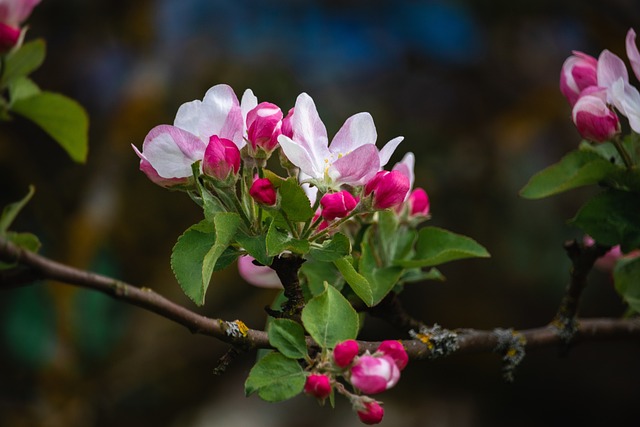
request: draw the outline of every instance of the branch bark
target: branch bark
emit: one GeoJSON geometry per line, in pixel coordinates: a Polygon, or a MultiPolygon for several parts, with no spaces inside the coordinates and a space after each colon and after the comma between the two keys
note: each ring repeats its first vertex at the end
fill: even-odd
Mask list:
{"type": "MultiPolygon", "coordinates": [[[[120,300],[148,310],[188,328],[191,332],[210,336],[244,350],[263,348],[271,348],[266,332],[247,328],[240,320],[229,321],[205,317],[175,303],[146,287],[140,288],[112,278],[74,268],[20,248],[0,237],[0,260],[17,264],[24,271],[28,271],[34,277],[53,280],[71,285],[97,290],[120,300]]],[[[601,318],[579,320],[574,342],[619,339],[640,339],[640,319],[623,319],[601,318]]],[[[489,352],[497,352],[501,342],[501,334],[496,332],[472,329],[460,329],[452,331],[457,337],[457,349],[455,353],[461,354],[489,352]]],[[[526,349],[547,347],[562,344],[563,340],[552,325],[517,331],[526,339],[526,349]]],[[[433,346],[428,340],[412,339],[401,341],[412,360],[431,358],[435,352],[433,346]]],[[[368,341],[358,341],[361,353],[367,350],[374,352],[381,342],[368,341]]],[[[4,276],[0,274],[0,289],[11,289],[16,285],[4,276]]],[[[318,348],[312,339],[307,337],[307,343],[310,348],[318,348]]]]}

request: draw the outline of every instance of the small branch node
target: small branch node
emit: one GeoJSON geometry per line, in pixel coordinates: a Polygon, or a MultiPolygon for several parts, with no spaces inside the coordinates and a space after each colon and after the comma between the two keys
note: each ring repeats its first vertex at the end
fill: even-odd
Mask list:
{"type": "Polygon", "coordinates": [[[525,357],[525,347],[527,343],[525,336],[521,333],[510,329],[497,328],[493,330],[493,334],[498,338],[498,342],[493,351],[502,355],[502,360],[503,364],[502,369],[503,378],[508,382],[513,382],[515,370],[525,357]]]}
{"type": "Polygon", "coordinates": [[[427,345],[429,352],[428,359],[434,359],[447,356],[458,350],[459,346],[457,333],[443,328],[437,324],[434,324],[431,328],[424,326],[419,328],[418,333],[413,329],[409,330],[409,334],[412,338],[420,341],[427,345]]]}

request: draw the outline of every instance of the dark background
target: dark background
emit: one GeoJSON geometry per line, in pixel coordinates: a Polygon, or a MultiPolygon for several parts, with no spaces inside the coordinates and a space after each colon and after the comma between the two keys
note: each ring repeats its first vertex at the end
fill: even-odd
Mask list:
{"type": "MultiPolygon", "coordinates": [[[[568,105],[557,88],[562,61],[575,49],[597,56],[604,47],[624,57],[624,37],[630,26],[640,30],[640,7],[635,0],[567,1],[272,1],[175,0],[115,1],[45,0],[33,13],[27,38],[45,37],[48,45],[48,60],[33,76],[42,88],[67,94],[82,103],[91,115],[90,152],[86,166],[73,164],[61,149],[42,132],[20,118],[2,125],[0,136],[0,205],[22,198],[31,182],[38,192],[15,224],[16,231],[33,231],[43,239],[43,253],[55,259],[149,287],[199,313],[230,320],[239,319],[258,329],[266,319],[262,309],[276,294],[244,284],[234,268],[215,275],[204,308],[196,308],[180,290],[169,268],[170,251],[178,236],[202,216],[185,194],[166,191],[147,180],[130,145],[140,146],[148,130],[160,123],[171,123],[180,104],[201,97],[213,84],[228,83],[240,94],[251,87],[259,99],[274,102],[286,112],[303,90],[313,97],[331,136],[349,116],[361,111],[372,112],[381,144],[398,135],[406,136],[391,163],[408,151],[416,153],[416,185],[426,188],[431,198],[433,224],[473,237],[489,249],[492,259],[463,261],[443,266],[446,283],[421,283],[407,288],[402,298],[415,317],[450,328],[537,327],[550,322],[568,279],[569,264],[561,245],[564,240],[582,236],[565,223],[593,190],[579,190],[543,201],[523,200],[516,194],[533,173],[554,162],[579,143],[568,105]]],[[[319,407],[313,399],[301,396],[283,404],[269,404],[243,394],[243,384],[255,355],[242,356],[221,378],[211,373],[227,346],[209,338],[195,335],[165,319],[97,293],[55,283],[0,294],[0,426],[293,426],[360,425],[346,400],[338,397],[336,410],[319,407]]],[[[385,402],[387,426],[498,426],[635,425],[640,392],[639,343],[602,342],[582,344],[561,358],[556,349],[530,350],[511,384],[502,382],[498,355],[466,355],[409,364],[398,386],[378,397],[385,402]]],[[[581,307],[582,316],[618,316],[625,312],[606,273],[594,272],[581,307]]],[[[371,320],[364,335],[377,339],[398,336],[384,325],[371,320]]]]}

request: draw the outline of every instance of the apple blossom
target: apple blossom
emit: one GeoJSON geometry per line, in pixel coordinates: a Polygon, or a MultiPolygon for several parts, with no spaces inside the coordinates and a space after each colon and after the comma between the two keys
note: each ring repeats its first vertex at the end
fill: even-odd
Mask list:
{"type": "Polygon", "coordinates": [[[205,175],[215,178],[221,181],[227,180],[230,176],[234,178],[233,182],[239,171],[241,159],[239,150],[235,144],[230,140],[213,135],[210,139],[210,141],[205,150],[202,165],[202,170],[205,175]]]}
{"type": "Polygon", "coordinates": [[[391,358],[397,365],[398,369],[403,370],[406,366],[408,362],[408,355],[403,345],[399,341],[395,340],[385,340],[378,346],[377,352],[378,352],[391,358]]]}
{"type": "MultiPolygon", "coordinates": [[[[192,176],[191,164],[199,160],[203,160],[204,154],[211,137],[215,136],[232,141],[239,149],[245,144],[243,138],[244,127],[241,107],[234,92],[230,86],[221,84],[209,88],[202,101],[196,100],[182,104],[179,108],[174,121],[174,125],[161,125],[154,128],[148,133],[143,143],[142,152],[133,147],[141,161],[141,168],[153,182],[159,183],[156,174],[162,180],[183,180],[192,176]]],[[[253,99],[249,89],[243,97],[243,103],[252,104],[253,99]]]]}
{"type": "Polygon", "coordinates": [[[397,170],[392,171],[378,171],[375,175],[364,187],[364,195],[367,196],[373,193],[373,208],[379,210],[385,209],[396,206],[403,202],[410,188],[409,179],[404,174],[397,170]]]}
{"type": "Polygon", "coordinates": [[[324,219],[328,221],[331,221],[337,218],[344,218],[355,208],[360,198],[355,197],[345,190],[343,190],[338,192],[325,194],[320,201],[322,208],[321,214],[324,219]]]}
{"type": "Polygon", "coordinates": [[[371,401],[363,403],[363,408],[357,411],[358,417],[363,423],[368,425],[372,425],[380,423],[384,415],[384,410],[378,402],[374,401],[371,401]]]}
{"type": "Polygon", "coordinates": [[[383,356],[377,357],[366,354],[357,358],[351,369],[350,381],[352,385],[359,389],[366,394],[377,394],[395,386],[400,377],[400,371],[395,361],[389,356],[383,356]]]}
{"type": "Polygon", "coordinates": [[[17,45],[20,41],[22,31],[20,26],[29,16],[34,8],[41,0],[0,0],[0,52],[5,52],[17,45]]]}
{"type": "Polygon", "coordinates": [[[358,355],[359,349],[358,343],[355,340],[351,339],[340,342],[336,345],[333,351],[333,356],[335,364],[340,367],[344,368],[351,364],[354,358],[358,355]]]}
{"type": "Polygon", "coordinates": [[[603,142],[609,140],[620,131],[620,125],[619,120],[615,112],[608,107],[606,103],[606,89],[601,89],[597,87],[592,87],[585,90],[574,106],[572,113],[573,120],[580,134],[586,139],[597,142],[603,142]]]}
{"type": "Polygon", "coordinates": [[[254,262],[254,258],[248,255],[242,256],[238,259],[238,270],[241,277],[249,283],[255,286],[265,288],[272,288],[277,289],[282,287],[281,281],[274,270],[267,266],[257,265],[254,262]]]}
{"type": "Polygon", "coordinates": [[[566,59],[562,67],[560,78],[560,89],[562,93],[567,99],[572,106],[576,103],[582,91],[588,87],[597,85],[597,68],[598,62],[594,57],[578,51],[574,51],[572,56],[566,59]]]}
{"type": "Polygon", "coordinates": [[[386,164],[403,137],[398,137],[390,141],[380,151],[376,146],[377,133],[371,115],[367,113],[359,113],[348,118],[329,145],[326,129],[317,112],[315,104],[309,95],[302,93],[297,98],[291,120],[292,136],[281,135],[278,139],[283,152],[289,161],[312,179],[322,182],[328,186],[338,186],[342,184],[357,186],[365,183],[386,164]]]}
{"type": "Polygon", "coordinates": [[[331,386],[329,377],[325,375],[321,374],[312,374],[307,377],[306,382],[304,388],[305,393],[309,394],[319,399],[324,399],[330,395],[331,391],[331,386]]]}
{"type": "Polygon", "coordinates": [[[254,181],[249,189],[249,193],[254,200],[261,204],[268,206],[272,206],[276,204],[277,196],[276,191],[273,185],[269,179],[265,178],[259,178],[254,181]]]}
{"type": "MultiPolygon", "coordinates": [[[[598,86],[608,89],[606,102],[614,105],[618,111],[628,119],[630,127],[636,132],[640,132],[640,94],[636,88],[629,83],[629,78],[627,69],[622,59],[608,50],[604,50],[600,55],[598,61],[598,86]]],[[[640,79],[640,54],[635,43],[635,31],[631,29],[627,32],[626,43],[626,50],[634,72],[640,79]]]]}

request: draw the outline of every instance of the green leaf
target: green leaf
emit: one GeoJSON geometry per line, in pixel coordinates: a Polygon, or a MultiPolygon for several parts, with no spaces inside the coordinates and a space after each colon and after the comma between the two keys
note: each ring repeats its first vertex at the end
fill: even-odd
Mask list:
{"type": "Polygon", "coordinates": [[[338,269],[347,283],[358,297],[368,306],[374,306],[374,299],[372,287],[366,278],[357,272],[349,260],[350,257],[344,257],[334,261],[333,263],[338,269]]]}
{"type": "Polygon", "coordinates": [[[204,268],[204,260],[207,255],[215,243],[216,237],[213,222],[204,220],[186,230],[178,239],[176,244],[173,249],[171,259],[171,267],[175,276],[186,295],[198,305],[203,305],[206,288],[210,279],[210,274],[207,278],[203,276],[204,268]]]}
{"type": "Polygon", "coordinates": [[[85,163],[88,151],[88,116],[82,106],[75,101],[62,95],[44,91],[30,97],[17,100],[12,107],[13,111],[34,122],[62,146],[71,158],[78,163],[85,163]]]}
{"type": "Polygon", "coordinates": [[[254,258],[260,263],[266,266],[271,265],[273,257],[267,255],[266,242],[266,235],[250,236],[241,230],[239,230],[235,237],[236,240],[248,254],[254,258]]]}
{"type": "Polygon", "coordinates": [[[13,52],[5,58],[4,71],[0,80],[0,87],[3,88],[13,80],[31,73],[41,66],[44,60],[46,52],[46,46],[43,39],[37,39],[24,44],[21,48],[13,52]]]}
{"type": "Polygon", "coordinates": [[[216,215],[213,220],[215,232],[215,242],[203,259],[202,272],[202,297],[200,305],[204,304],[204,299],[210,280],[212,274],[216,266],[218,260],[231,243],[241,222],[241,218],[237,213],[231,212],[224,212],[216,215]]]}
{"type": "Polygon", "coordinates": [[[359,272],[367,281],[370,285],[372,294],[372,299],[371,303],[364,301],[369,306],[373,306],[378,304],[393,288],[398,282],[403,272],[403,268],[395,266],[385,267],[378,267],[370,245],[366,242],[362,242],[361,248],[362,252],[359,264],[359,272]]]}
{"type": "Polygon", "coordinates": [[[286,357],[280,353],[274,352],[268,354],[259,360],[251,370],[245,384],[245,394],[248,396],[256,392],[263,400],[271,402],[276,402],[289,399],[297,395],[303,390],[306,380],[306,376],[302,368],[297,361],[286,357]]]}
{"type": "Polygon", "coordinates": [[[561,159],[561,161],[545,169],[533,176],[524,188],[520,191],[520,195],[525,198],[532,199],[537,199],[546,197],[579,187],[592,184],[597,184],[616,171],[620,170],[620,167],[603,158],[599,153],[589,150],[578,150],[571,152],[561,159]]]}
{"type": "Polygon", "coordinates": [[[400,279],[403,283],[409,283],[420,282],[429,280],[434,281],[440,281],[442,282],[446,280],[445,276],[436,268],[432,268],[427,271],[423,271],[418,268],[411,269],[405,270],[400,279]]]}
{"type": "Polygon", "coordinates": [[[383,256],[385,261],[389,262],[395,259],[398,239],[398,230],[399,222],[396,213],[390,210],[378,211],[378,224],[377,237],[381,246],[381,253],[383,256]]]}
{"type": "Polygon", "coordinates": [[[344,281],[339,271],[332,262],[324,262],[311,259],[304,263],[301,268],[301,273],[306,279],[306,283],[312,295],[315,296],[320,295],[324,290],[324,282],[328,282],[332,286],[341,291],[344,281]]]}
{"type": "Polygon", "coordinates": [[[640,246],[640,198],[637,193],[633,193],[613,190],[608,190],[595,196],[587,202],[569,222],[578,227],[595,239],[600,244],[613,246],[619,244],[625,253],[640,246]]]}
{"type": "Polygon", "coordinates": [[[269,343],[279,351],[286,357],[292,359],[304,359],[307,355],[307,351],[304,330],[300,324],[288,319],[280,319],[276,318],[271,320],[268,331],[269,343]]]}
{"type": "Polygon", "coordinates": [[[399,266],[411,268],[416,267],[429,267],[438,265],[455,260],[476,257],[485,258],[490,256],[486,249],[471,238],[457,234],[451,232],[437,227],[425,227],[419,231],[414,258],[410,260],[399,260],[395,262],[399,266]]]}
{"type": "Polygon", "coordinates": [[[36,95],[41,92],[39,88],[32,80],[28,78],[23,76],[16,79],[9,83],[10,105],[13,105],[16,101],[30,97],[36,95]]]}
{"type": "Polygon", "coordinates": [[[297,179],[292,177],[283,181],[278,189],[281,200],[281,209],[286,215],[291,222],[304,222],[312,218],[314,213],[310,205],[310,202],[304,191],[298,182],[297,179]]]}
{"type": "Polygon", "coordinates": [[[309,249],[309,258],[323,262],[331,262],[344,257],[351,253],[351,243],[348,237],[341,233],[337,233],[329,239],[323,242],[321,247],[314,246],[309,249]]]}
{"type": "Polygon", "coordinates": [[[4,235],[7,231],[19,213],[30,200],[35,192],[35,187],[30,184],[29,190],[26,196],[18,201],[5,206],[0,217],[0,235],[4,235]]]}
{"type": "Polygon", "coordinates": [[[37,236],[31,233],[25,233],[7,232],[7,239],[13,243],[17,246],[23,249],[33,252],[38,252],[41,246],[41,242],[37,236]]]}
{"type": "Polygon", "coordinates": [[[270,226],[267,233],[266,240],[267,256],[275,256],[281,254],[283,251],[288,250],[292,252],[304,255],[309,251],[309,244],[308,240],[302,240],[294,238],[288,232],[277,229],[276,221],[273,221],[270,226]]]}
{"type": "MultiPolygon", "coordinates": [[[[23,249],[33,252],[37,252],[40,248],[41,244],[37,236],[33,234],[29,233],[19,233],[8,231],[6,234],[6,239],[15,245],[23,249]]],[[[12,268],[16,266],[18,262],[12,262],[12,263],[0,261],[0,270],[12,268]]]]}
{"type": "Polygon", "coordinates": [[[636,312],[640,312],[640,258],[633,258],[631,259],[623,259],[617,262],[613,272],[614,281],[615,287],[618,292],[632,309],[636,312]]]}
{"type": "Polygon", "coordinates": [[[340,292],[327,284],[325,284],[325,291],[321,294],[311,299],[304,308],[302,312],[302,322],[306,329],[314,340],[323,348],[333,348],[336,343],[349,339],[355,339],[357,335],[359,326],[359,321],[357,312],[340,292]]]}

